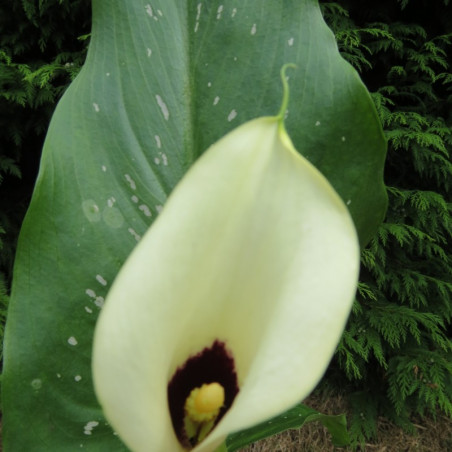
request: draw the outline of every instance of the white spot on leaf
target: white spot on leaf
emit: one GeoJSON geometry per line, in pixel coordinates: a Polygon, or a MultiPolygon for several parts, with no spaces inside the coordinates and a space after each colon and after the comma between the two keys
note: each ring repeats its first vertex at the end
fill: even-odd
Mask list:
{"type": "Polygon", "coordinates": [[[151,17],[153,17],[153,12],[152,8],[150,4],[146,4],[148,5],[145,5],[145,7],[147,14],[151,17]]]}
{"type": "Polygon", "coordinates": [[[288,44],[289,46],[293,46],[294,42],[294,38],[293,37],[288,40],[288,44]]]}
{"type": "Polygon", "coordinates": [[[197,11],[195,27],[194,31],[197,32],[199,27],[199,21],[201,13],[202,5],[201,3],[198,3],[197,7],[197,11]]]}
{"type": "Polygon", "coordinates": [[[92,309],[86,306],[85,307],[85,311],[90,314],[93,312],[92,309]]]}
{"type": "Polygon", "coordinates": [[[220,99],[220,97],[218,96],[216,96],[213,102],[213,104],[214,106],[218,104],[220,99]]]}
{"type": "Polygon", "coordinates": [[[118,208],[109,206],[108,206],[103,210],[102,215],[102,217],[106,224],[111,227],[114,228],[119,228],[124,222],[124,218],[121,212],[118,208]]]}
{"type": "Polygon", "coordinates": [[[99,112],[100,110],[100,108],[98,104],[97,103],[93,103],[93,107],[95,111],[95,112],[99,112]]]}
{"type": "Polygon", "coordinates": [[[86,218],[91,222],[96,222],[100,221],[101,217],[100,210],[97,204],[96,203],[93,199],[89,199],[82,202],[82,210],[86,218]]]}
{"type": "Polygon", "coordinates": [[[86,289],[85,293],[89,296],[89,297],[94,298],[96,297],[96,293],[91,289],[86,289]]]}
{"type": "Polygon", "coordinates": [[[31,381],[31,387],[35,390],[39,390],[42,386],[42,380],[37,378],[31,381]]]}
{"type": "Polygon", "coordinates": [[[232,18],[235,17],[235,16],[237,12],[237,8],[233,8],[231,15],[232,18]]]}
{"type": "Polygon", "coordinates": [[[81,381],[82,377],[80,375],[76,375],[74,378],[75,381],[77,382],[81,381]]]}
{"type": "Polygon", "coordinates": [[[257,25],[255,24],[254,23],[251,29],[251,35],[255,35],[257,31],[257,25]]]}
{"type": "Polygon", "coordinates": [[[217,17],[216,15],[217,20],[221,19],[221,17],[224,7],[223,5],[220,5],[217,10],[217,17]]]}
{"type": "Polygon", "coordinates": [[[101,285],[105,286],[107,285],[107,281],[100,275],[98,275],[100,274],[96,275],[96,279],[101,285]]]}
{"type": "Polygon", "coordinates": [[[160,149],[161,147],[161,140],[159,136],[160,135],[155,135],[155,137],[154,137],[158,148],[160,149]]]}
{"type": "Polygon", "coordinates": [[[166,120],[170,119],[169,118],[169,111],[166,104],[165,104],[160,95],[156,95],[156,99],[159,106],[162,112],[165,119],[166,120]]]}
{"type": "Polygon", "coordinates": [[[137,189],[136,188],[136,185],[134,181],[129,174],[125,174],[125,176],[124,176],[127,181],[132,189],[133,190],[137,189]]]}
{"type": "Polygon", "coordinates": [[[98,295],[95,299],[94,303],[97,307],[102,308],[104,304],[105,300],[103,297],[99,296],[98,295]]]}
{"type": "Polygon", "coordinates": [[[228,119],[229,122],[233,120],[237,115],[237,112],[234,108],[229,114],[227,119],[228,119]]]}
{"type": "Polygon", "coordinates": [[[141,238],[142,237],[138,234],[136,232],[133,228],[129,228],[128,231],[135,239],[138,242],[141,238]]]}
{"type": "Polygon", "coordinates": [[[138,203],[139,199],[137,196],[133,195],[131,198],[131,199],[134,203],[138,203]]]}
{"type": "Polygon", "coordinates": [[[152,50],[149,48],[147,48],[147,56],[150,57],[151,57],[152,53],[152,50]]]}
{"type": "Polygon", "coordinates": [[[78,342],[77,340],[74,336],[70,336],[72,337],[69,337],[67,341],[70,345],[75,346],[79,343],[78,342]]]}
{"type": "Polygon", "coordinates": [[[84,427],[84,434],[86,435],[90,435],[92,434],[92,430],[99,425],[99,422],[95,421],[89,421],[84,427]]]}
{"type": "Polygon", "coordinates": [[[315,126],[320,126],[321,124],[321,122],[320,121],[316,121],[315,126]]]}
{"type": "Polygon", "coordinates": [[[139,206],[139,210],[143,212],[145,216],[150,217],[152,216],[152,214],[148,206],[143,204],[139,206]]]}

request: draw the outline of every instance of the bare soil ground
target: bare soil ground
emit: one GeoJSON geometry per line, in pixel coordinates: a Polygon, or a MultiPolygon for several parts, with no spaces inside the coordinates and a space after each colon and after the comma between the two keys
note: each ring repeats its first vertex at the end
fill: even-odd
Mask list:
{"type": "MultiPolygon", "coordinates": [[[[355,452],[452,452],[452,420],[440,414],[435,419],[419,419],[413,420],[417,434],[411,435],[405,432],[399,427],[382,418],[378,423],[378,436],[374,441],[370,441],[363,446],[358,448],[355,452]]],[[[332,445],[328,431],[319,423],[311,423],[298,430],[286,431],[281,434],[258,442],[242,450],[241,452],[351,452],[352,448],[336,448],[332,445]]],[[[325,414],[336,414],[347,413],[348,408],[343,398],[339,396],[329,396],[326,401],[314,396],[305,401],[305,404],[325,414]]]]}

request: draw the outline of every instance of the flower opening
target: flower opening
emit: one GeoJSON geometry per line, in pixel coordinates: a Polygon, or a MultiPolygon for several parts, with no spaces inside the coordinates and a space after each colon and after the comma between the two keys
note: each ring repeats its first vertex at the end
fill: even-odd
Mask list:
{"type": "Polygon", "coordinates": [[[223,342],[215,341],[212,346],[189,358],[182,366],[178,368],[168,384],[168,402],[174,431],[181,445],[186,448],[192,448],[201,441],[214,427],[221,419],[230,407],[238,392],[238,384],[235,369],[234,360],[223,342]]]}

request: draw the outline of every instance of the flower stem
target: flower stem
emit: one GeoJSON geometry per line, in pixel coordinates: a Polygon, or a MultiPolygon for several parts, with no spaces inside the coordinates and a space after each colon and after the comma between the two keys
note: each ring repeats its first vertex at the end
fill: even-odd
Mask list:
{"type": "Polygon", "coordinates": [[[222,443],[217,449],[216,448],[214,452],[228,452],[227,445],[226,447],[226,442],[222,443]]]}

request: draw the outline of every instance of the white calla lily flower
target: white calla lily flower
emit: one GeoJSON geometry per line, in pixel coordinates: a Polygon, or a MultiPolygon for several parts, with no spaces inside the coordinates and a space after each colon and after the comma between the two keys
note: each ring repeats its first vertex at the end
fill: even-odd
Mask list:
{"type": "Polygon", "coordinates": [[[348,317],[355,294],[359,268],[359,245],[353,222],[342,200],[321,173],[296,151],[283,126],[284,101],[280,116],[255,119],[240,126],[212,145],[187,173],[171,194],[162,212],[123,266],[110,291],[96,327],[93,354],[93,372],[96,393],[107,418],[128,447],[134,452],[213,451],[224,442],[228,434],[247,428],[281,413],[306,397],[320,380],[334,352],[348,317]]]}

